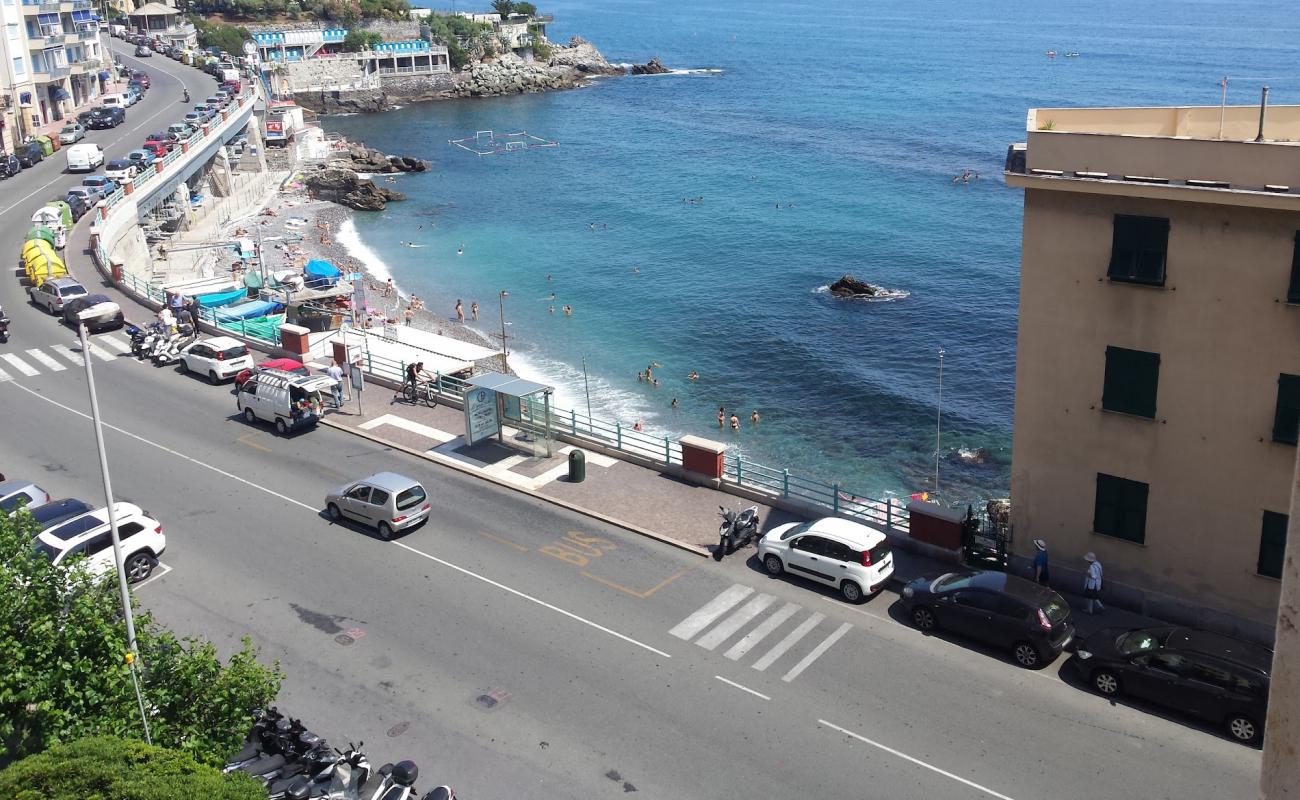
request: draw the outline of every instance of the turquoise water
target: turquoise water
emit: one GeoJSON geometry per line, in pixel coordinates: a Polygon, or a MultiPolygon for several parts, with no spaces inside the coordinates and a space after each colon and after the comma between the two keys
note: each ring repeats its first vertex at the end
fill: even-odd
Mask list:
{"type": "Polygon", "coordinates": [[[1229,75],[1229,102],[1253,103],[1263,82],[1277,103],[1297,102],[1293,47],[1300,18],[1281,2],[1069,2],[1041,7],[1009,2],[761,2],[745,5],[679,0],[606,3],[564,1],[542,4],[555,15],[553,41],[581,33],[617,63],[658,57],[673,68],[720,68],[721,73],[605,79],[575,92],[418,105],[382,115],[327,118],[326,126],[381,149],[430,159],[432,173],[403,177],[397,187],[411,197],[378,215],[357,215],[356,230],[376,267],[450,317],[455,300],[478,301],[483,331],[501,330],[496,292],[504,289],[513,368],[556,385],[561,407],[585,407],[581,361],[586,357],[594,414],[662,434],[699,433],[734,443],[751,459],[848,486],[858,494],[905,493],[933,487],[939,348],[944,348],[941,485],[949,500],[976,500],[1008,491],[1022,198],[1000,179],[1006,146],[1024,138],[1025,111],[1031,106],[1216,104],[1221,76],[1229,75]],[[558,141],[559,147],[481,158],[447,144],[476,130],[522,130],[558,141]],[[909,294],[905,299],[877,303],[836,301],[820,289],[844,272],[909,294]],[[763,417],[736,434],[716,428],[718,405],[763,417]],[[655,360],[660,388],[637,383],[637,372],[655,360]],[[965,168],[982,178],[964,186],[951,181],[965,168]],[[1079,58],[1045,58],[1049,48],[1079,58]],[[980,450],[982,464],[960,457],[980,450]]]}

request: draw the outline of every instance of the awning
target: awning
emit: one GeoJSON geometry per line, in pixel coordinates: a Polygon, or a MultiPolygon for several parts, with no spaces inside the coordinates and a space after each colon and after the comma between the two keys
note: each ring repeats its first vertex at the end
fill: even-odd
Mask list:
{"type": "Polygon", "coordinates": [[[69,92],[65,89],[61,87],[55,87],[53,94],[53,98],[57,101],[62,101],[71,99],[69,92]]]}
{"type": "Polygon", "coordinates": [[[30,104],[32,101],[32,96],[30,92],[21,92],[19,97],[20,103],[25,104],[30,104]]]}

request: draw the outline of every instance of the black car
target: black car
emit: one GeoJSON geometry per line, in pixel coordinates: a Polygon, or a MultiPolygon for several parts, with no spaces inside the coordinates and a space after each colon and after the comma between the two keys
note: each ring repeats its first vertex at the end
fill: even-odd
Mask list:
{"type": "Polygon", "coordinates": [[[14,150],[14,155],[22,168],[28,168],[33,166],[43,160],[44,154],[42,147],[38,142],[29,142],[18,145],[14,150]]]}
{"type": "Polygon", "coordinates": [[[90,127],[89,123],[93,115],[93,110],[91,111],[85,111],[78,114],[76,120],[80,124],[84,127],[88,128],[90,127]]]}
{"type": "Polygon", "coordinates": [[[1145,699],[1224,726],[1231,739],[1253,745],[1261,741],[1267,708],[1273,650],[1214,633],[1179,627],[1158,627],[1142,629],[1103,629],[1091,635],[1078,646],[1073,662],[1079,675],[1101,694],[1110,697],[1122,694],[1145,699]]]}
{"type": "Polygon", "coordinates": [[[1051,662],[1073,639],[1075,632],[1068,603],[1056,592],[1025,579],[999,572],[966,570],[913,580],[903,588],[901,603],[905,612],[917,628],[926,631],[942,628],[1001,647],[1009,648],[1016,662],[1027,668],[1039,668],[1051,662]]]}
{"type": "Polygon", "coordinates": [[[62,317],[64,323],[75,327],[81,312],[92,308],[96,309],[91,318],[82,320],[89,332],[95,332],[113,328],[121,328],[124,324],[124,316],[119,306],[104,294],[92,294],[71,301],[65,304],[62,317]]]}
{"type": "Polygon", "coordinates": [[[12,154],[2,154],[0,157],[0,178],[7,178],[17,174],[22,170],[22,166],[18,158],[12,154]]]}
{"type": "Polygon", "coordinates": [[[125,122],[125,109],[110,107],[97,107],[90,112],[89,128],[97,129],[113,128],[125,122]]]}
{"type": "Polygon", "coordinates": [[[51,501],[30,511],[32,517],[43,531],[69,519],[93,511],[95,507],[80,500],[74,499],[61,499],[51,501]]]}
{"type": "Polygon", "coordinates": [[[72,218],[74,223],[80,220],[88,211],[89,207],[85,199],[80,195],[74,194],[70,194],[61,199],[69,205],[72,218]]]}

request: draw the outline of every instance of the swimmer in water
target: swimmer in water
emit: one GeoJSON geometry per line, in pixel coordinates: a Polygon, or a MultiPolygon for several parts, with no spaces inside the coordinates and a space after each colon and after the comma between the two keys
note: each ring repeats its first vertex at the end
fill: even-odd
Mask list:
{"type": "Polygon", "coordinates": [[[462,255],[464,250],[464,246],[462,242],[457,252],[457,256],[462,255]]]}
{"type": "Polygon", "coordinates": [[[639,267],[633,267],[631,271],[632,271],[633,274],[641,274],[639,267]]]}

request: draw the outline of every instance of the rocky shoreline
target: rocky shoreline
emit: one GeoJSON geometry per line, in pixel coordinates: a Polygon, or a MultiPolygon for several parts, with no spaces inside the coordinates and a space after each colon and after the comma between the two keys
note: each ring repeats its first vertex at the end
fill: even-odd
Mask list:
{"type": "Polygon", "coordinates": [[[390,110],[415,102],[522,94],[576,88],[587,84],[591,78],[670,73],[656,57],[646,63],[627,67],[611,64],[595,46],[580,37],[573,36],[567,45],[552,45],[550,59],[527,61],[511,53],[485,59],[457,73],[387,79],[381,88],[371,89],[300,92],[294,95],[296,103],[319,113],[372,113],[390,110]]]}
{"type": "Polygon", "coordinates": [[[330,159],[316,171],[303,173],[303,181],[313,199],[326,199],[356,210],[375,211],[383,210],[388,202],[406,200],[405,195],[398,191],[379,186],[363,175],[408,172],[426,172],[430,167],[429,162],[409,157],[385,154],[379,151],[356,144],[349,144],[342,153],[330,159]]]}

